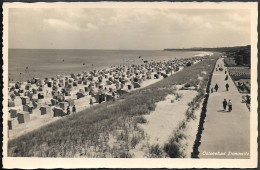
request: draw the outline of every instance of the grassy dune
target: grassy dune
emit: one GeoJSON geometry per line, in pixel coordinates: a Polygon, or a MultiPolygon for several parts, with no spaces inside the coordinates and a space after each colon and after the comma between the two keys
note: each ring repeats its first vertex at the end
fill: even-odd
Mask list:
{"type": "MultiPolygon", "coordinates": [[[[216,55],[213,55],[210,59],[206,59],[199,63],[185,68],[181,71],[161,81],[142,89],[134,91],[128,94],[122,95],[119,99],[114,102],[109,102],[100,104],[63,119],[57,121],[30,133],[26,134],[8,142],[8,156],[17,157],[107,157],[122,158],[133,157],[128,151],[132,148],[141,140],[145,139],[145,135],[142,129],[138,128],[137,123],[145,123],[145,119],[141,115],[148,114],[156,108],[155,103],[164,100],[168,94],[173,94],[178,95],[172,85],[175,84],[188,84],[192,86],[196,86],[202,98],[203,96],[209,75],[216,61],[216,55]],[[198,80],[198,76],[203,77],[203,81],[198,80]],[[208,74],[202,74],[203,71],[208,74]]],[[[152,148],[156,153],[157,148],[152,148]]],[[[197,101],[193,101],[195,106],[197,101]]]]}
{"type": "MultiPolygon", "coordinates": [[[[189,104],[185,114],[186,118],[182,121],[167,142],[166,142],[162,148],[158,145],[151,146],[150,153],[151,151],[151,157],[157,158],[164,157],[176,158],[182,158],[189,157],[185,151],[187,146],[185,140],[187,140],[187,137],[185,133],[185,129],[190,121],[196,119],[201,119],[201,117],[196,117],[195,112],[200,106],[203,100],[202,112],[204,113],[205,108],[204,107],[207,102],[208,93],[209,89],[207,89],[209,85],[213,68],[214,70],[216,60],[210,61],[204,61],[204,63],[199,63],[197,68],[185,69],[185,72],[181,72],[175,77],[174,75],[170,81],[181,83],[179,84],[184,84],[184,88],[185,87],[195,86],[198,93],[192,100],[189,104]],[[196,79],[194,78],[199,76],[203,78],[203,80],[196,79]]],[[[193,147],[196,151],[197,138],[193,147]]],[[[220,55],[218,53],[215,53],[213,57],[220,55]]],[[[200,131],[201,122],[198,127],[200,131]]],[[[192,154],[191,157],[195,153],[188,153],[188,154],[192,154]]],[[[202,134],[198,134],[196,135],[198,136],[202,134]]],[[[197,132],[201,133],[201,131],[197,132]]]]}

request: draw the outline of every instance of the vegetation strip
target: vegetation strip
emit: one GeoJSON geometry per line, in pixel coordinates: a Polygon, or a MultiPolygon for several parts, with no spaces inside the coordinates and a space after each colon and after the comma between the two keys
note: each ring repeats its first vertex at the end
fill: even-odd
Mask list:
{"type": "Polygon", "coordinates": [[[136,126],[139,121],[144,122],[146,121],[135,117],[148,114],[155,109],[155,103],[164,100],[167,95],[175,93],[175,91],[172,87],[173,84],[189,84],[192,86],[198,87],[200,80],[197,79],[197,75],[206,76],[200,72],[210,67],[215,63],[215,59],[209,58],[210,59],[205,59],[199,63],[186,68],[170,77],[166,78],[159,82],[151,85],[142,89],[131,92],[131,93],[122,95],[118,101],[105,103],[87,109],[77,114],[71,116],[65,119],[62,119],[10,141],[8,144],[8,156],[16,157],[19,156],[54,157],[74,157],[78,156],[83,157],[132,157],[129,153],[129,147],[134,147],[138,141],[144,139],[144,132],[136,126]],[[116,145],[111,144],[113,140],[116,145]]]}
{"type": "MultiPolygon", "coordinates": [[[[207,72],[210,72],[209,77],[206,76],[201,83],[199,88],[197,89],[198,93],[198,95],[188,104],[189,106],[187,110],[186,111],[186,120],[182,121],[179,126],[177,130],[174,133],[173,137],[170,138],[168,142],[168,143],[165,144],[163,150],[167,153],[169,157],[174,158],[180,158],[187,157],[187,156],[184,151],[186,149],[184,145],[183,147],[181,143],[183,139],[187,138],[183,131],[186,127],[188,122],[192,119],[192,120],[196,119],[196,115],[194,115],[194,111],[199,108],[201,102],[205,95],[205,99],[203,103],[203,106],[206,107],[206,105],[204,104],[207,100],[208,97],[209,87],[213,71],[215,66],[213,66],[213,68],[208,69],[207,72]],[[206,96],[205,93],[205,87],[207,84],[206,91],[206,96]]],[[[201,126],[200,123],[199,126],[200,127],[201,126]]]]}
{"type": "Polygon", "coordinates": [[[207,106],[209,95],[210,87],[213,74],[214,68],[215,70],[215,64],[214,66],[210,74],[210,75],[206,89],[206,92],[202,107],[202,111],[201,112],[199,124],[195,142],[194,141],[193,152],[191,153],[191,157],[194,158],[200,158],[198,157],[199,153],[198,149],[201,143],[201,139],[202,131],[205,129],[203,128],[204,124],[207,110],[207,106]]]}

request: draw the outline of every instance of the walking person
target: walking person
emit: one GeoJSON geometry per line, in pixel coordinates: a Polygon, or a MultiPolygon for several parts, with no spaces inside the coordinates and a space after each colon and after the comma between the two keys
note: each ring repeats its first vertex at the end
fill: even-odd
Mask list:
{"type": "Polygon", "coordinates": [[[102,95],[99,95],[98,99],[99,97],[99,104],[103,103],[102,102],[102,95]]]}
{"type": "Polygon", "coordinates": [[[230,113],[232,110],[232,103],[230,99],[229,98],[228,105],[228,109],[230,113]]]}
{"type": "Polygon", "coordinates": [[[246,103],[249,104],[250,104],[250,96],[248,95],[246,95],[246,103]]]}
{"type": "Polygon", "coordinates": [[[113,101],[115,101],[115,93],[113,91],[112,94],[113,101]]]}
{"type": "Polygon", "coordinates": [[[211,88],[211,93],[213,93],[213,88],[211,88]]]}
{"type": "Polygon", "coordinates": [[[225,98],[223,102],[223,106],[224,112],[226,110],[227,102],[225,98]]]}
{"type": "Polygon", "coordinates": [[[93,101],[91,97],[90,99],[90,104],[89,102],[91,108],[92,105],[93,107],[93,101]]]}
{"type": "Polygon", "coordinates": [[[227,82],[226,85],[225,84],[226,87],[227,92],[229,88],[229,84],[227,82]]]}
{"type": "Polygon", "coordinates": [[[72,109],[72,112],[75,113],[76,113],[76,109],[75,104],[72,109]]]}
{"type": "Polygon", "coordinates": [[[67,115],[70,115],[70,107],[68,105],[67,110],[67,115]]]}
{"type": "Polygon", "coordinates": [[[227,73],[226,69],[225,71],[225,75],[227,73]]]}
{"type": "Polygon", "coordinates": [[[225,80],[228,80],[228,76],[227,74],[225,80]]]}
{"type": "Polygon", "coordinates": [[[216,82],[215,89],[217,93],[219,87],[217,83],[216,82]]]}

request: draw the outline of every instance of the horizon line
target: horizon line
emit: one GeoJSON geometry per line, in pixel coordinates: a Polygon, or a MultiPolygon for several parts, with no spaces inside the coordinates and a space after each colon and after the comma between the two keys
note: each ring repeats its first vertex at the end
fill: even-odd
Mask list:
{"type": "Polygon", "coordinates": [[[95,49],[79,48],[8,48],[9,51],[9,49],[26,50],[123,50],[121,51],[126,50],[134,50],[138,51],[141,50],[139,51],[146,50],[156,50],[163,51],[167,49],[178,49],[182,50],[183,48],[183,50],[188,49],[195,49],[212,48],[223,48],[238,47],[251,46],[251,44],[247,44],[249,45],[243,45],[227,46],[210,47],[188,47],[176,48],[172,47],[161,49],[97,49],[99,48],[95,49]]]}
{"type": "Polygon", "coordinates": [[[93,49],[81,48],[83,49],[79,48],[8,48],[8,50],[10,49],[14,49],[29,50],[141,50],[139,51],[144,50],[162,50],[162,51],[165,49],[93,49]]]}

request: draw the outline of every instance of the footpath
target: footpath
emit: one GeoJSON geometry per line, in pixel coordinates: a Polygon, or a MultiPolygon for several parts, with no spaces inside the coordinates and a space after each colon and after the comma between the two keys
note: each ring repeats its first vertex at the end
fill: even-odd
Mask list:
{"type": "Polygon", "coordinates": [[[205,120],[204,125],[204,129],[202,133],[201,141],[201,145],[199,147],[199,158],[208,158],[245,159],[250,158],[250,113],[245,103],[242,103],[242,94],[239,93],[234,83],[229,75],[227,70],[228,80],[225,80],[226,75],[224,71],[228,69],[224,65],[223,58],[219,58],[217,62],[212,78],[211,85],[210,89],[213,88],[215,92],[210,93],[208,102],[207,107],[207,111],[205,120]],[[231,100],[233,108],[231,112],[228,112],[228,105],[225,112],[222,103],[225,98],[227,101],[231,100]],[[220,67],[222,64],[223,71],[215,71],[219,64],[220,67]],[[219,87],[217,93],[214,88],[214,87],[217,83],[219,87]],[[229,85],[229,89],[227,92],[225,86],[227,82],[229,85]]]}

